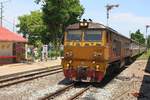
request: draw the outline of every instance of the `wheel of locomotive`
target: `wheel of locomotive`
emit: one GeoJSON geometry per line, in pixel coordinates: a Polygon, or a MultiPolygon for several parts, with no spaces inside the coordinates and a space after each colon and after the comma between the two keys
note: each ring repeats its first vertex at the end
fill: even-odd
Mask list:
{"type": "Polygon", "coordinates": [[[110,64],[106,70],[106,72],[105,76],[111,76],[114,72],[113,64],[110,64]]]}
{"type": "Polygon", "coordinates": [[[126,65],[130,65],[133,61],[131,57],[127,57],[129,58],[126,58],[126,65]]]}
{"type": "Polygon", "coordinates": [[[122,66],[121,67],[121,62],[119,61],[113,64],[114,68],[113,74],[114,73],[119,73],[122,66]]]}

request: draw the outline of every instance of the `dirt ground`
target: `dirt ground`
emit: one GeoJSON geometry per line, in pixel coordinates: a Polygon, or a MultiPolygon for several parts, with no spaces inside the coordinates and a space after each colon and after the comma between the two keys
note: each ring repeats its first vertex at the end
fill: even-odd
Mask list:
{"type": "Polygon", "coordinates": [[[92,89],[86,93],[81,97],[81,100],[150,100],[150,59],[146,60],[137,60],[130,65],[125,68],[125,69],[121,71],[121,73],[116,76],[109,82],[103,87],[96,87],[92,89]]]}
{"type": "Polygon", "coordinates": [[[146,60],[138,60],[136,61],[125,69],[121,74],[116,77],[116,79],[120,79],[124,83],[123,85],[127,84],[125,83],[127,82],[129,86],[126,86],[124,91],[120,91],[119,95],[115,96],[116,97],[111,99],[116,100],[144,100],[150,100],[150,59],[146,60]]]}
{"type": "Polygon", "coordinates": [[[120,95],[116,96],[116,99],[119,100],[150,100],[150,95],[146,94],[148,93],[149,90],[150,92],[150,85],[145,83],[145,79],[150,81],[150,77],[148,78],[146,78],[146,77],[150,75],[147,71],[146,73],[146,70],[149,66],[150,68],[149,60],[138,60],[136,61],[132,64],[117,77],[119,79],[127,82],[130,83],[128,88],[127,91],[122,92],[120,95]],[[124,78],[125,80],[122,79],[124,78]]]}

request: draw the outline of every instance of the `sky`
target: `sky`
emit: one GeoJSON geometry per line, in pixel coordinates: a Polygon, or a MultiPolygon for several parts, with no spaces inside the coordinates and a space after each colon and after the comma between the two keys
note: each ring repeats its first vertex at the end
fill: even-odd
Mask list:
{"type": "MultiPolygon", "coordinates": [[[[150,5],[150,0],[80,0],[81,3],[85,9],[85,12],[82,18],[89,19],[89,18],[93,20],[95,22],[101,23],[106,25],[106,7],[104,7],[108,4],[119,4],[119,7],[117,8],[112,9],[110,13],[109,26],[116,30],[120,33],[128,37],[129,37],[130,32],[134,32],[139,29],[141,30],[141,32],[145,34],[145,26],[150,24],[150,15],[149,10],[150,8],[149,3],[150,5]]],[[[10,2],[5,2],[4,5],[4,19],[7,19],[7,22],[6,20],[2,21],[4,22],[4,26],[12,30],[13,28],[13,24],[11,23],[15,22],[16,25],[18,22],[17,20],[18,16],[25,15],[23,14],[28,14],[32,11],[37,10],[41,8],[41,6],[34,3],[34,0],[7,0],[10,2]]],[[[150,28],[148,33],[150,34],[150,28]]],[[[1,1],[6,1],[4,0],[0,0],[1,1]]]]}
{"type": "MultiPolygon", "coordinates": [[[[0,2],[4,2],[3,5],[3,26],[4,26],[12,31],[13,31],[13,27],[15,23],[15,26],[18,22],[18,17],[23,15],[26,14],[30,14],[31,11],[40,10],[41,6],[36,4],[34,1],[35,0],[0,0],[0,2]]],[[[15,31],[17,30],[15,27],[15,31]]]]}

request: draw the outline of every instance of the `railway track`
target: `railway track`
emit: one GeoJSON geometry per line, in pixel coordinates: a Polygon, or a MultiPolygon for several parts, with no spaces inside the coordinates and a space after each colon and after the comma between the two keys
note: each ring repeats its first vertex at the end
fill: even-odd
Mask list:
{"type": "MultiPolygon", "coordinates": [[[[60,95],[60,99],[63,95],[65,96],[66,95],[65,92],[69,92],[68,93],[72,90],[76,88],[76,83],[73,83],[65,87],[61,88],[55,92],[53,93],[47,94],[49,95],[44,97],[40,100],[49,100],[56,99],[57,100],[56,97],[57,99],[60,95]]],[[[64,100],[74,100],[78,98],[85,92],[90,89],[91,86],[89,85],[83,88],[78,90],[79,91],[74,93],[76,94],[71,95],[66,99],[64,100]]]]}
{"type": "Polygon", "coordinates": [[[29,71],[23,72],[14,74],[8,75],[1,77],[0,78],[0,88],[2,88],[13,85],[27,81],[33,80],[39,78],[44,77],[50,75],[56,74],[62,72],[62,67],[60,66],[54,66],[49,68],[45,68],[29,71]]]}
{"type": "Polygon", "coordinates": [[[90,89],[91,86],[89,86],[81,90],[77,93],[70,97],[68,100],[74,100],[78,98],[85,92],[90,89]]]}
{"type": "MultiPolygon", "coordinates": [[[[64,100],[75,100],[79,98],[80,96],[91,88],[91,85],[86,86],[82,86],[81,84],[81,88],[78,88],[80,89],[76,91],[78,92],[69,92],[77,87],[74,85],[77,83],[72,83],[72,84],[60,89],[53,93],[47,94],[49,95],[45,97],[40,100],[53,100],[51,99],[58,100],[63,100],[61,99],[59,98],[64,97],[62,96],[68,93],[71,93],[70,94],[69,98],[68,95],[64,100]],[[65,93],[66,91],[67,93],[65,93]]],[[[114,73],[114,75],[110,76],[109,80],[107,77],[107,81],[105,80],[100,84],[91,84],[94,86],[99,87],[103,87],[108,83],[115,77],[123,70],[126,68],[122,68],[118,73],[114,73]]]]}

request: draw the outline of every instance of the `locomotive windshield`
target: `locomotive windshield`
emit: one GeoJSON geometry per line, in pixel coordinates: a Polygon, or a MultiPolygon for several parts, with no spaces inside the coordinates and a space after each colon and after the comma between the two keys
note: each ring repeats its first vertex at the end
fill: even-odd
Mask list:
{"type": "Polygon", "coordinates": [[[81,41],[82,36],[82,32],[79,30],[70,30],[67,35],[67,40],[70,41],[81,41]]]}
{"type": "Polygon", "coordinates": [[[100,41],[102,37],[102,35],[100,31],[95,31],[97,30],[93,31],[95,30],[87,30],[89,31],[85,31],[84,38],[85,41],[100,41]]]}

